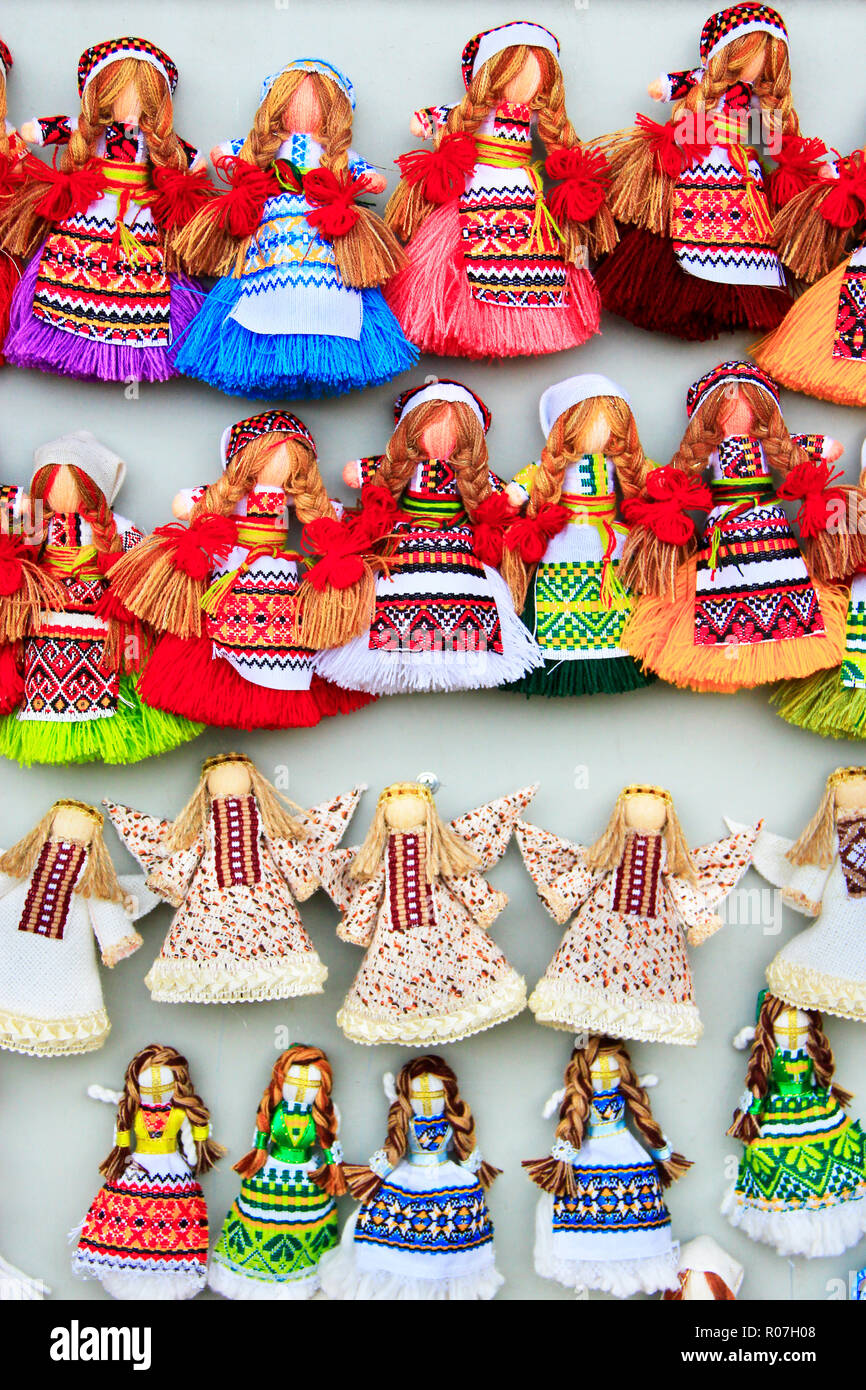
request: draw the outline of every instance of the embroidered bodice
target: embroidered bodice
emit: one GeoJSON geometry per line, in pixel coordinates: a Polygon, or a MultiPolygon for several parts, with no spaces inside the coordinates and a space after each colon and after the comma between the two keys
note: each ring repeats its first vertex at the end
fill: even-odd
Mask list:
{"type": "Polygon", "coordinates": [[[392,931],[402,931],[419,928],[435,921],[432,885],[427,878],[427,842],[425,830],[420,829],[415,831],[391,831],[388,840],[386,873],[387,899],[392,931]]]}
{"type": "Polygon", "coordinates": [[[664,841],[661,833],[627,830],[623,855],[614,872],[611,894],[612,911],[651,919],[659,915],[661,908],[661,875],[664,864],[664,841]]]}
{"type": "Polygon", "coordinates": [[[453,1133],[450,1123],[442,1116],[432,1117],[420,1115],[413,1115],[408,1127],[408,1161],[415,1166],[437,1166],[448,1161],[448,1149],[453,1133]]]}
{"type": "Polygon", "coordinates": [[[848,897],[859,898],[866,896],[866,809],[854,808],[847,811],[838,811],[836,817],[837,838],[841,865],[848,897]]]}
{"type": "MultiPolygon", "coordinates": [[[[67,612],[89,612],[99,602],[108,586],[107,572],[100,563],[101,556],[95,545],[92,526],[80,512],[52,514],[49,519],[45,539],[40,550],[40,562],[62,585],[66,594],[65,608],[67,612]]],[[[115,514],[114,519],[124,553],[143,540],[143,535],[134,525],[115,514]]]]}
{"type": "Polygon", "coordinates": [[[273,1113],[270,1130],[270,1154],[275,1160],[291,1164],[302,1164],[307,1162],[316,1143],[316,1131],[312,1116],[312,1104],[289,1104],[282,1099],[273,1113]]]}
{"type": "Polygon", "coordinates": [[[773,494],[775,486],[761,441],[747,436],[731,436],[722,440],[710,457],[711,489],[714,502],[718,504],[737,503],[746,500],[765,498],[773,494]]]}
{"type": "MultiPolygon", "coordinates": [[[[533,112],[528,104],[504,102],[494,110],[486,114],[479,125],[477,135],[491,136],[531,148],[533,112]]],[[[421,109],[414,113],[424,129],[427,139],[446,124],[453,106],[445,104],[421,109]]],[[[482,156],[478,163],[484,163],[482,156]]]]}
{"type": "Polygon", "coordinates": [[[610,1136],[626,1129],[625,1114],[625,1098],[617,1085],[612,1089],[594,1092],[591,1103],[587,1132],[589,1138],[596,1139],[610,1136]]]}
{"type": "Polygon", "coordinates": [[[133,1124],[133,1133],[135,1137],[135,1151],[139,1154],[171,1154],[177,1151],[180,1132],[185,1118],[185,1111],[169,1102],[151,1105],[143,1103],[136,1112],[133,1124]]]}
{"type": "Polygon", "coordinates": [[[772,1059],[770,1081],[772,1090],[782,1096],[790,1096],[803,1095],[813,1088],[813,1063],[808,1053],[805,1043],[792,1048],[778,1046],[772,1059]]]}
{"type": "MultiPolygon", "coordinates": [[[[310,133],[296,132],[282,141],[274,158],[290,163],[302,174],[320,166],[323,146],[310,133]]],[[[372,166],[353,150],[348,150],[348,167],[354,176],[358,176],[366,172],[375,173],[372,166]]],[[[222,143],[220,148],[224,154],[238,156],[245,143],[245,137],[222,143]]]]}
{"type": "Polygon", "coordinates": [[[56,940],[62,940],[75,887],[87,865],[89,854],[87,846],[78,842],[48,838],[43,846],[31,878],[18,929],[56,940]]]}
{"type": "MultiPolygon", "coordinates": [[[[112,122],[107,125],[99,138],[97,146],[97,157],[112,162],[130,164],[145,164],[149,162],[149,154],[144,133],[138,126],[112,122]]],[[[43,146],[67,144],[78,123],[68,116],[37,118],[36,122],[40,136],[39,144],[43,146]]],[[[182,149],[190,165],[195,161],[198,152],[192,145],[178,137],[182,149]]]]}
{"type": "MultiPolygon", "coordinates": [[[[587,511],[587,499],[595,499],[601,504],[615,504],[616,473],[614,461],[601,453],[586,454],[568,463],[564,473],[560,503],[574,514],[587,511]]],[[[528,496],[538,464],[534,462],[516,475],[514,481],[528,496]]],[[[597,509],[592,508],[593,515],[597,509]]]]}
{"type": "Polygon", "coordinates": [[[220,889],[259,883],[262,878],[262,867],[260,850],[261,826],[258,806],[254,794],[239,797],[229,796],[214,798],[211,804],[211,821],[217,882],[220,889]]]}

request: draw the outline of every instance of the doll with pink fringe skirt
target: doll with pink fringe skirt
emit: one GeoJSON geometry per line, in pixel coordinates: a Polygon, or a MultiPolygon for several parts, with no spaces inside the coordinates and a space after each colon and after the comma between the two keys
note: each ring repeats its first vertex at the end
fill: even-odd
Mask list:
{"type": "Polygon", "coordinates": [[[582,148],[567,114],[558,39],[535,22],[514,22],[477,34],[464,48],[461,67],[467,94],[457,103],[417,110],[409,126],[413,135],[433,142],[433,151],[412,151],[397,160],[403,178],[387,206],[386,221],[406,245],[409,263],[386,287],[386,297],[408,337],[425,352],[473,358],[537,355],[578,346],[599,330],[599,299],[586,256],[611,250],[617,237],[605,200],[605,159],[582,148]],[[542,176],[534,162],[532,139],[536,131],[546,149],[545,171],[552,186],[545,191],[542,176]]]}

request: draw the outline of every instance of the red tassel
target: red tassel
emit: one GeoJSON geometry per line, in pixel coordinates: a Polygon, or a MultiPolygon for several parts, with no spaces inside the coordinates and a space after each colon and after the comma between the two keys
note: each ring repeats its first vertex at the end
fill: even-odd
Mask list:
{"type": "Polygon", "coordinates": [[[684,545],[695,535],[694,521],[686,514],[689,509],[708,509],[712,503],[711,493],[707,486],[683,470],[667,466],[654,469],[648,474],[643,495],[625,500],[622,505],[624,518],[630,525],[643,523],[662,541],[672,545],[684,545]]]}
{"type": "Polygon", "coordinates": [[[313,205],[306,215],[307,222],[327,239],[332,240],[348,233],[357,223],[360,214],[355,200],[370,187],[365,177],[354,178],[346,171],[338,175],[332,170],[320,167],[309,171],[303,177],[303,191],[308,201],[313,205]]]}
{"type": "Polygon", "coordinates": [[[206,513],[187,526],[182,523],[172,523],[156,529],[153,534],[164,541],[167,549],[173,550],[172,563],[175,569],[196,580],[206,580],[216,561],[225,560],[236,542],[237,531],[235,523],[228,517],[206,513]]]}
{"type": "Polygon", "coordinates": [[[21,537],[7,532],[0,532],[0,596],[8,597],[18,592],[21,587],[23,574],[22,558],[29,556],[32,560],[36,552],[21,537]]]}
{"type": "Polygon", "coordinates": [[[839,162],[839,177],[831,181],[832,186],[820,205],[823,218],[838,228],[852,228],[866,213],[866,164],[862,150],[839,162]]]}
{"type": "Polygon", "coordinates": [[[423,185],[423,194],[427,201],[436,204],[444,204],[459,196],[464,190],[466,177],[473,171],[477,161],[477,153],[475,143],[471,136],[464,133],[446,133],[435,150],[415,150],[399,156],[396,161],[402,177],[410,185],[423,185]]]}
{"type": "Polygon", "coordinates": [[[518,517],[518,511],[510,502],[504,493],[492,493],[476,509],[473,521],[473,553],[484,564],[496,569],[501,564],[506,531],[518,517]]]}
{"type": "Polygon", "coordinates": [[[310,522],[303,529],[303,545],[319,558],[310,570],[307,576],[312,587],[321,592],[327,587],[340,589],[347,588],[361,580],[365,571],[361,554],[367,543],[366,537],[354,533],[351,518],[340,520],[322,516],[310,522]]]}
{"type": "Polygon", "coordinates": [[[688,142],[685,137],[686,124],[681,121],[670,121],[666,123],[658,123],[639,113],[636,118],[636,128],[653,147],[655,165],[658,171],[673,179],[677,178],[686,170],[709,153],[711,145],[688,142]]]}
{"type": "Polygon", "coordinates": [[[66,172],[45,164],[28,154],[23,161],[27,177],[32,181],[45,184],[45,192],[35,207],[35,212],[41,217],[54,222],[63,220],[76,213],[83,213],[101,194],[105,177],[97,167],[86,165],[82,169],[66,172]]]}
{"type": "Polygon", "coordinates": [[[204,168],[196,172],[163,167],[152,169],[152,180],[157,193],[150,205],[154,219],[163,230],[170,231],[186,225],[201,208],[218,195],[204,168]]]}
{"type": "Polygon", "coordinates": [[[777,491],[778,497],[788,500],[800,500],[801,504],[796,517],[803,538],[816,537],[827,530],[831,503],[844,501],[844,492],[832,484],[845,475],[843,470],[833,473],[831,465],[825,461],[816,462],[808,460],[799,464],[785,477],[777,491]]]}
{"type": "Polygon", "coordinates": [[[21,164],[21,157],[0,153],[0,198],[9,196],[25,182],[25,176],[21,164]]]}
{"type": "Polygon", "coordinates": [[[770,175],[768,185],[771,200],[776,207],[781,207],[807,187],[819,181],[821,163],[825,161],[828,152],[821,139],[792,135],[784,138],[781,150],[775,157],[777,166],[770,175]]]}
{"type": "Polygon", "coordinates": [[[265,202],[280,193],[281,185],[274,170],[262,170],[248,161],[235,156],[219,156],[214,165],[219,180],[229,190],[217,196],[210,205],[217,224],[233,237],[240,239],[253,235],[260,223],[265,202]]]}
{"type": "Polygon", "coordinates": [[[381,539],[390,532],[399,513],[399,509],[395,499],[385,485],[368,483],[363,485],[361,493],[361,510],[350,518],[354,535],[370,543],[381,539]]]}
{"type": "Polygon", "coordinates": [[[552,537],[560,533],[568,523],[569,514],[566,507],[556,504],[544,504],[534,517],[519,517],[508,529],[504,537],[504,546],[509,549],[516,549],[525,564],[536,564],[542,560],[552,537]]]}
{"type": "Polygon", "coordinates": [[[545,163],[546,172],[553,180],[563,180],[547,196],[546,200],[552,214],[557,220],[578,223],[587,221],[596,214],[604,203],[609,179],[607,161],[602,151],[587,151],[580,146],[555,148],[548,156],[545,163]]]}

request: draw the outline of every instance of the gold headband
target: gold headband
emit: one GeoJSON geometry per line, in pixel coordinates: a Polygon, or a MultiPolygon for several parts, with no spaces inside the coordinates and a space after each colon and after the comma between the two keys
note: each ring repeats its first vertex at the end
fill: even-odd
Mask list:
{"type": "Polygon", "coordinates": [[[229,763],[240,763],[252,766],[252,760],[246,755],[238,753],[223,753],[209,757],[202,763],[202,773],[205,774],[217,766],[229,763]]]}
{"type": "Polygon", "coordinates": [[[52,812],[56,811],[61,808],[67,808],[77,810],[95,823],[101,827],[104,823],[104,819],[101,813],[93,806],[75,799],[65,798],[56,801],[51,808],[52,812]]]}
{"type": "Polygon", "coordinates": [[[655,797],[661,800],[668,806],[673,806],[673,798],[669,791],[659,786],[640,784],[630,784],[620,791],[618,800],[639,795],[646,795],[655,797]]]}
{"type": "Polygon", "coordinates": [[[422,783],[416,782],[399,782],[386,787],[379,795],[377,805],[381,805],[388,801],[404,796],[414,796],[426,801],[430,804],[434,804],[433,794],[429,787],[422,783]]]}
{"type": "Polygon", "coordinates": [[[866,777],[866,767],[862,766],[849,766],[836,769],[830,776],[827,783],[828,787],[834,787],[844,782],[866,777]]]}

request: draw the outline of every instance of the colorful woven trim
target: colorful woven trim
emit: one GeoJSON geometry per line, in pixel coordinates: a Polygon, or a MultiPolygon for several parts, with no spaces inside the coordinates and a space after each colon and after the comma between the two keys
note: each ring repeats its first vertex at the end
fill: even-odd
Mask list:
{"type": "Polygon", "coordinates": [[[853,765],[836,769],[830,776],[827,783],[828,789],[837,786],[845,782],[861,778],[866,777],[866,766],[859,766],[853,765]]]}
{"type": "Polygon", "coordinates": [[[560,49],[559,41],[551,31],[536,23],[520,21],[504,24],[478,34],[468,41],[462,53],[461,65],[464,84],[468,90],[475,72],[486,62],[504,49],[521,45],[545,48],[558,58],[560,49]]]}
{"type": "Polygon", "coordinates": [[[13,65],[13,60],[11,52],[9,48],[4,41],[0,38],[0,64],[3,67],[4,73],[7,77],[13,65]]]}
{"type": "Polygon", "coordinates": [[[217,766],[229,763],[239,763],[252,766],[252,761],[248,756],[241,753],[231,752],[210,756],[202,763],[202,776],[217,766]]]}
{"type": "Polygon", "coordinates": [[[405,796],[415,797],[427,801],[430,805],[434,804],[434,798],[431,789],[422,782],[400,782],[387,786],[379,795],[377,805],[381,805],[387,802],[405,796]]]}
{"type": "Polygon", "coordinates": [[[720,385],[735,383],[746,383],[754,385],[768,394],[778,407],[779,395],[778,386],[772,378],[754,363],[739,361],[724,362],[713,368],[690,386],[687,393],[686,410],[690,419],[704,399],[720,385]]]}
{"type": "Polygon", "coordinates": [[[722,49],[736,39],[752,33],[763,32],[788,43],[788,31],[780,14],[770,6],[759,3],[741,3],[726,8],[710,16],[705,23],[701,32],[700,47],[701,62],[705,65],[722,49]]]}
{"type": "Polygon", "coordinates": [[[65,798],[55,801],[51,808],[52,813],[62,808],[73,809],[78,811],[93,821],[96,825],[103,826],[103,817],[99,810],[91,805],[75,799],[65,798]]]}
{"type": "Polygon", "coordinates": [[[462,402],[469,405],[478,418],[486,434],[491,422],[491,413],[480,397],[463,384],[449,379],[439,378],[431,378],[422,385],[408,388],[395,400],[394,415],[395,423],[399,424],[405,414],[420,405],[431,401],[454,402],[462,402]]]}
{"type": "Polygon", "coordinates": [[[645,784],[629,784],[620,791],[618,799],[622,800],[639,795],[648,795],[663,800],[668,806],[673,806],[673,798],[669,791],[657,785],[645,784]]]}
{"type": "Polygon", "coordinates": [[[324,60],[316,58],[301,58],[292,61],[278,71],[268,76],[263,80],[259,105],[263,103],[274,84],[281,76],[289,72],[298,70],[322,75],[335,83],[347,97],[353,110],[355,106],[355,96],[353,84],[340,70],[324,60]]]}
{"type": "Polygon", "coordinates": [[[256,439],[270,433],[279,433],[307,444],[316,457],[316,448],[314,439],[302,421],[293,415],[281,410],[271,410],[237,422],[224,431],[221,441],[221,451],[224,464],[228,464],[238,452],[256,439]]]}
{"type": "Polygon", "coordinates": [[[148,63],[159,71],[165,79],[171,93],[175,91],[178,79],[178,68],[167,54],[150,41],[135,37],[125,37],[103,41],[85,50],[80,57],[78,67],[78,87],[80,96],[97,73],[114,61],[131,58],[148,63]]]}

